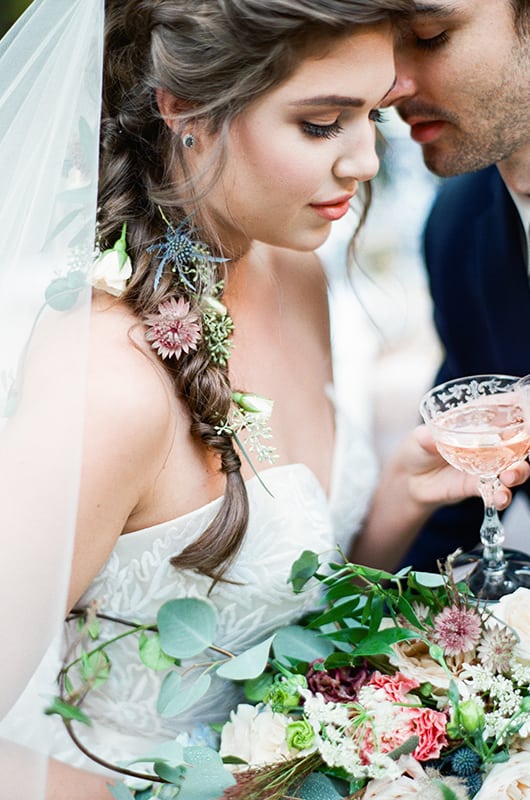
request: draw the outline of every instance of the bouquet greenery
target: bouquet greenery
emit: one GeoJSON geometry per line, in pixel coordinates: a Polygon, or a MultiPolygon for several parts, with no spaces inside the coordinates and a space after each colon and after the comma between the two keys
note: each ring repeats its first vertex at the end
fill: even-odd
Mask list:
{"type": "MultiPolygon", "coordinates": [[[[453,579],[451,557],[438,575],[403,570],[395,574],[343,562],[322,567],[316,554],[306,551],[293,566],[290,579],[295,592],[302,592],[308,582],[320,581],[324,594],[324,607],[298,625],[282,628],[266,641],[235,657],[215,647],[215,610],[206,600],[180,599],[164,604],[153,626],[130,625],[122,635],[139,635],[140,657],[149,668],[170,668],[163,682],[158,704],[160,714],[171,716],[188,707],[207,691],[212,671],[224,679],[240,682],[247,696],[221,728],[218,750],[169,742],[138,760],[144,771],[138,772],[123,764],[118,769],[145,781],[135,794],[122,783],[111,788],[116,800],[160,798],[250,800],[311,800],[427,798],[431,800],[505,800],[530,798],[530,589],[520,589],[488,608],[453,579]],[[176,668],[182,659],[201,654],[198,679],[184,697],[179,693],[180,675],[176,668]]],[[[88,722],[80,706],[87,692],[109,675],[111,642],[96,642],[63,668],[60,677],[61,693],[49,711],[61,714],[73,736],[72,719],[88,722]]],[[[81,628],[97,637],[98,611],[82,615],[81,628]]]]}

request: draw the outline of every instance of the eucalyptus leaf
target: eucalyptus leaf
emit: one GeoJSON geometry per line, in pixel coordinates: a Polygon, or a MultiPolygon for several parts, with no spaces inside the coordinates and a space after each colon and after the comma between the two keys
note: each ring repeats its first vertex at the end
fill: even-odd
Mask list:
{"type": "Polygon", "coordinates": [[[265,672],[254,679],[246,680],[244,686],[245,697],[249,702],[254,703],[262,702],[268,693],[274,679],[272,673],[268,672],[265,672]]]}
{"type": "Polygon", "coordinates": [[[427,588],[435,588],[440,587],[444,585],[444,580],[442,575],[434,573],[422,572],[414,572],[413,575],[418,584],[427,588]]]}
{"type": "Polygon", "coordinates": [[[321,773],[311,773],[305,780],[302,785],[297,791],[297,796],[302,800],[342,800],[342,796],[338,793],[330,779],[321,773]]]}
{"type": "Polygon", "coordinates": [[[154,762],[154,770],[157,775],[170,783],[179,784],[185,774],[185,768],[183,765],[175,767],[168,765],[165,761],[154,762]]]}
{"type": "Polygon", "coordinates": [[[310,662],[316,659],[325,658],[333,652],[333,645],[317,632],[296,625],[279,628],[274,638],[273,647],[275,658],[279,660],[294,659],[298,661],[310,662]]]}
{"type": "Polygon", "coordinates": [[[221,758],[215,750],[205,747],[187,747],[184,752],[187,767],[184,781],[177,800],[219,800],[226,788],[233,786],[236,782],[234,777],[224,766],[221,758]]]}
{"type": "Polygon", "coordinates": [[[399,611],[405,618],[410,624],[420,629],[424,629],[425,626],[417,616],[409,600],[403,596],[398,599],[397,604],[399,611]]]}
{"type": "Polygon", "coordinates": [[[193,598],[183,598],[169,601],[162,605],[157,616],[157,620],[162,648],[167,654],[177,658],[188,658],[199,654],[214,642],[217,625],[217,613],[212,604],[204,600],[193,598]]]}
{"type": "Polygon", "coordinates": [[[195,683],[186,687],[186,692],[181,689],[180,675],[175,672],[171,672],[166,677],[162,685],[157,703],[157,710],[160,715],[165,718],[176,716],[189,708],[203,696],[207,692],[211,682],[211,677],[205,673],[201,674],[195,683]],[[179,679],[178,681],[172,677],[176,675],[179,679]]]}
{"type": "Polygon", "coordinates": [[[182,745],[175,740],[171,740],[162,742],[147,753],[136,757],[127,761],[120,761],[120,766],[127,767],[135,764],[144,763],[163,762],[171,766],[176,766],[184,764],[184,749],[182,745]]]}
{"type": "Polygon", "coordinates": [[[371,607],[371,612],[369,621],[369,625],[370,635],[374,634],[378,631],[383,617],[384,609],[384,605],[383,600],[380,596],[376,596],[373,600],[371,607]]]}
{"type": "Polygon", "coordinates": [[[234,680],[244,680],[258,677],[265,670],[274,636],[271,636],[266,640],[253,647],[232,659],[223,663],[217,670],[217,675],[223,678],[234,680]]]}
{"type": "Polygon", "coordinates": [[[294,593],[300,593],[305,585],[316,573],[320,565],[317,554],[306,549],[293,564],[291,568],[291,572],[287,582],[292,582],[294,593]]]}
{"type": "Polygon", "coordinates": [[[167,669],[173,666],[175,659],[165,653],[161,646],[160,637],[158,633],[148,635],[144,632],[142,632],[139,639],[139,653],[141,661],[149,668],[156,671],[167,669]]]}

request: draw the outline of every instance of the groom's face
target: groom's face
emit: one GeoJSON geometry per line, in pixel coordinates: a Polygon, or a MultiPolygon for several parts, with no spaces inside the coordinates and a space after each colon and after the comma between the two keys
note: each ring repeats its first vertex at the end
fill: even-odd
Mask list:
{"type": "Polygon", "coordinates": [[[510,0],[416,0],[416,14],[409,29],[400,36],[396,46],[397,84],[388,101],[396,105],[402,118],[411,126],[411,137],[421,145],[426,166],[438,175],[447,176],[476,170],[511,157],[530,147],[530,35],[515,30],[513,9],[510,0]]]}

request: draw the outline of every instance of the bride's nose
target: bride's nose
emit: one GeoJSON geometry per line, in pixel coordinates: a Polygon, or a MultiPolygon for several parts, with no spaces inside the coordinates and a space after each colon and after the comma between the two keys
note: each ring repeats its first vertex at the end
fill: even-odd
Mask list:
{"type": "Polygon", "coordinates": [[[344,151],[339,155],[334,164],[333,171],[335,177],[343,181],[353,179],[359,182],[369,181],[377,174],[379,167],[379,158],[376,152],[375,143],[375,132],[373,123],[367,119],[360,135],[345,143],[344,151]]]}

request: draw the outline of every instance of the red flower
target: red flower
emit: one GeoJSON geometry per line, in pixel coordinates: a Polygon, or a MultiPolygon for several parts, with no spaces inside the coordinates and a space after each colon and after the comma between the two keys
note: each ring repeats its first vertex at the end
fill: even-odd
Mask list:
{"type": "Polygon", "coordinates": [[[358,667],[344,667],[327,670],[316,670],[314,665],[323,663],[324,659],[317,659],[310,664],[306,677],[308,682],[308,687],[313,694],[321,693],[325,700],[329,702],[350,702],[356,699],[358,691],[369,680],[370,676],[366,663],[358,667]]]}

